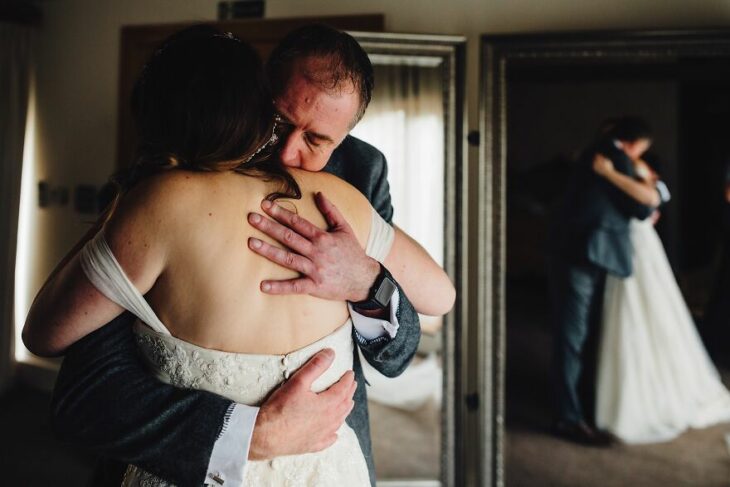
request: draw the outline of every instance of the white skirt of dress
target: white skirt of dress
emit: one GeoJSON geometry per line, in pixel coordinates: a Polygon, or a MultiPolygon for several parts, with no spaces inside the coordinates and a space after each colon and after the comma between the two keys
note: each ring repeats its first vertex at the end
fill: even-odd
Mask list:
{"type": "Polygon", "coordinates": [[[723,384],[702,343],[667,259],[660,239],[649,221],[631,220],[631,239],[634,251],[632,276],[624,279],[609,275],[606,281],[597,381],[596,426],[609,431],[626,443],[645,443],[666,441],[674,438],[689,428],[701,428],[721,422],[730,421],[730,394],[723,384]]]}

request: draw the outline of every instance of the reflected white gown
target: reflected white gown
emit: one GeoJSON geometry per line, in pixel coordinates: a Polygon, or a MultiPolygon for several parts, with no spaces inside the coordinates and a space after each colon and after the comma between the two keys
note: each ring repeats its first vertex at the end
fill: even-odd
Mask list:
{"type": "Polygon", "coordinates": [[[671,269],[661,242],[651,222],[632,220],[631,225],[631,240],[634,248],[633,275],[625,279],[609,275],[606,280],[597,382],[596,415],[597,426],[610,432],[626,443],[645,443],[666,441],[674,438],[689,428],[700,428],[730,420],[730,394],[724,386],[702,343],[671,269]]]}

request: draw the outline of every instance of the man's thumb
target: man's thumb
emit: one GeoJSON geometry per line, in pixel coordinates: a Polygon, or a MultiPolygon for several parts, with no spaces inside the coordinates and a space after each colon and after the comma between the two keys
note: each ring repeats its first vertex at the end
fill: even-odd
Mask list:
{"type": "Polygon", "coordinates": [[[335,357],[335,352],[329,347],[318,352],[294,374],[293,378],[295,378],[302,384],[308,387],[330,367],[335,357]]]}

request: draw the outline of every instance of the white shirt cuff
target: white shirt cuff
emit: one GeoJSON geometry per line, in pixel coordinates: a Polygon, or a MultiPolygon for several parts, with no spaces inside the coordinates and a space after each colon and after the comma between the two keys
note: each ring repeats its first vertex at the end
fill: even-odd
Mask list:
{"type": "Polygon", "coordinates": [[[359,335],[366,340],[370,341],[386,335],[391,339],[396,336],[399,326],[397,315],[400,297],[398,288],[393,293],[390,302],[390,322],[382,319],[365,316],[355,311],[349,302],[348,306],[353,325],[359,335]]]}
{"type": "Polygon", "coordinates": [[[671,199],[671,194],[666,184],[663,181],[659,180],[656,183],[656,188],[660,196],[661,203],[668,203],[671,199]]]}
{"type": "Polygon", "coordinates": [[[204,484],[208,486],[221,486],[230,487],[243,485],[244,470],[247,462],[252,435],[259,408],[242,404],[234,403],[226,414],[227,421],[223,424],[223,430],[214,445],[208,467],[208,472],[204,484]]]}

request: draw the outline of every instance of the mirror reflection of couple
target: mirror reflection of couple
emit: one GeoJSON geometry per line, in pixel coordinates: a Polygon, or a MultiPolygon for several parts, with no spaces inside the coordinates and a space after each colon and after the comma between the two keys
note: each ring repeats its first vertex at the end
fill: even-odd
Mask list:
{"type": "Polygon", "coordinates": [[[248,44],[208,26],[194,26],[172,36],[153,54],[133,90],[132,109],[140,139],[135,167],[123,177],[120,195],[102,220],[57,267],[36,297],[22,335],[30,351],[45,356],[65,355],[52,401],[54,428],[63,439],[93,448],[108,460],[95,473],[92,485],[279,485],[362,486],[374,484],[365,387],[356,347],[373,367],[388,377],[400,374],[412,359],[421,336],[417,314],[444,315],[453,305],[456,293],[448,277],[418,244],[390,224],[392,214],[385,159],[379,151],[347,134],[362,116],[372,95],[373,73],[367,55],[351,36],[317,24],[294,31],[274,50],[266,66],[270,87],[258,56],[248,44]]]}
{"type": "Polygon", "coordinates": [[[654,228],[659,208],[669,200],[669,192],[654,170],[640,158],[651,145],[652,137],[648,124],[636,117],[623,117],[606,122],[597,139],[582,155],[553,225],[549,277],[553,319],[555,328],[554,375],[558,417],[553,427],[555,434],[582,444],[605,447],[618,440],[627,443],[649,443],[671,440],[689,428],[700,428],[730,420],[730,396],[703,346],[674,277],[661,242],[654,228]],[[584,408],[578,388],[584,365],[583,351],[588,335],[600,327],[595,388],[595,421],[584,408]]]}

